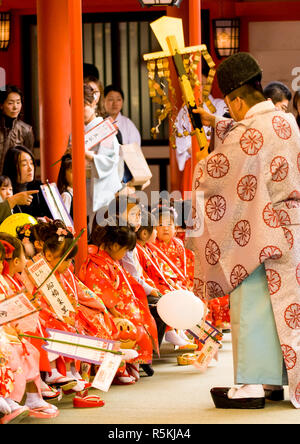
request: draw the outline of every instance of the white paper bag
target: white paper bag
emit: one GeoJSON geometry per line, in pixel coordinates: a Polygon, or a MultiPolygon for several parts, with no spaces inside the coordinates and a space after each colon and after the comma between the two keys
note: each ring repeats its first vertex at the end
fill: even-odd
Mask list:
{"type": "Polygon", "coordinates": [[[136,186],[144,184],[152,178],[152,174],[150,169],[145,158],[141,148],[138,144],[134,143],[133,144],[121,145],[120,148],[120,152],[123,159],[126,163],[133,177],[131,181],[126,185],[132,186],[136,186]]]}

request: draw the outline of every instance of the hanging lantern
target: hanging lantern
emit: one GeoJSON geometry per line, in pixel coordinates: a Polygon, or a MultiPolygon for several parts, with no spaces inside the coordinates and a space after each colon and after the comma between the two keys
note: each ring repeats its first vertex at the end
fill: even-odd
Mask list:
{"type": "Polygon", "coordinates": [[[7,50],[10,42],[11,26],[11,16],[10,12],[0,12],[0,50],[7,50]]]}
{"type": "Polygon", "coordinates": [[[240,23],[239,19],[217,19],[213,21],[214,33],[215,51],[218,58],[227,57],[235,53],[239,52],[239,48],[240,40],[239,42],[240,30],[240,23]]]}
{"type": "Polygon", "coordinates": [[[179,7],[182,1],[183,0],[139,0],[140,3],[143,7],[148,6],[146,7],[157,6],[175,6],[179,7]]]}

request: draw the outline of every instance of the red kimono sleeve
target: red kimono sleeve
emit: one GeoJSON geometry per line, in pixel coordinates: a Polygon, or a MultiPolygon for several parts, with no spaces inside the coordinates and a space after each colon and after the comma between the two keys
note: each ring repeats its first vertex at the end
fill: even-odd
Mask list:
{"type": "Polygon", "coordinates": [[[101,298],[107,309],[113,308],[117,304],[118,300],[118,294],[116,290],[113,285],[114,279],[109,280],[109,276],[106,275],[102,272],[101,267],[93,263],[90,263],[87,269],[86,276],[85,274],[84,284],[88,287],[100,298],[101,298]]]}

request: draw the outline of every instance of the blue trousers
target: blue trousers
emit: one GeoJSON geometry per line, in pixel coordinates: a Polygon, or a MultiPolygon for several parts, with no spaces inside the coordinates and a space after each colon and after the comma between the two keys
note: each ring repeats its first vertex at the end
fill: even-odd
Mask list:
{"type": "Polygon", "coordinates": [[[260,384],[283,385],[287,385],[287,375],[276,327],[275,321],[268,288],[264,265],[260,265],[257,269],[236,288],[230,295],[230,310],[232,333],[235,384],[260,384]]]}

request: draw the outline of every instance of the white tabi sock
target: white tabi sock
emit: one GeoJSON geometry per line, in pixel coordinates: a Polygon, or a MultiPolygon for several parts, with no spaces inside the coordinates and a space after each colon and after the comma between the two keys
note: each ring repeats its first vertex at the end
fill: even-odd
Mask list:
{"type": "Polygon", "coordinates": [[[167,331],[165,334],[165,340],[168,342],[172,343],[173,345],[182,346],[189,344],[189,341],[187,341],[182,338],[177,334],[175,330],[170,330],[172,331],[167,331]]]}
{"type": "Polygon", "coordinates": [[[0,397],[0,412],[5,415],[7,415],[11,413],[11,409],[8,404],[4,398],[0,397]]]}
{"type": "Polygon", "coordinates": [[[251,398],[264,398],[265,396],[264,390],[262,385],[246,384],[248,385],[242,385],[238,387],[234,387],[229,390],[228,393],[228,398],[230,399],[251,398]]]}
{"type": "Polygon", "coordinates": [[[16,410],[21,408],[21,406],[16,402],[10,398],[6,398],[6,400],[5,400],[9,407],[10,407],[12,413],[13,412],[16,410]]]}
{"type": "Polygon", "coordinates": [[[77,384],[73,387],[72,386],[72,390],[76,391],[77,392],[83,391],[85,387],[85,381],[81,381],[79,380],[75,377],[74,376],[71,371],[67,371],[66,374],[68,378],[77,380],[77,384]]]}
{"type": "Polygon", "coordinates": [[[56,368],[53,368],[52,371],[51,376],[48,372],[46,378],[46,383],[50,384],[54,382],[58,378],[64,378],[65,380],[65,382],[72,381],[75,379],[73,375],[65,377],[61,374],[60,374],[56,368]]]}
{"type": "Polygon", "coordinates": [[[57,407],[48,403],[42,399],[39,393],[26,393],[26,398],[25,405],[30,409],[44,408],[48,408],[50,410],[57,410],[57,407]]]}
{"type": "Polygon", "coordinates": [[[71,373],[72,376],[77,380],[82,380],[82,376],[80,374],[76,369],[76,368],[71,366],[71,372],[66,372],[68,373],[67,374],[69,377],[69,373],[71,373]]]}

